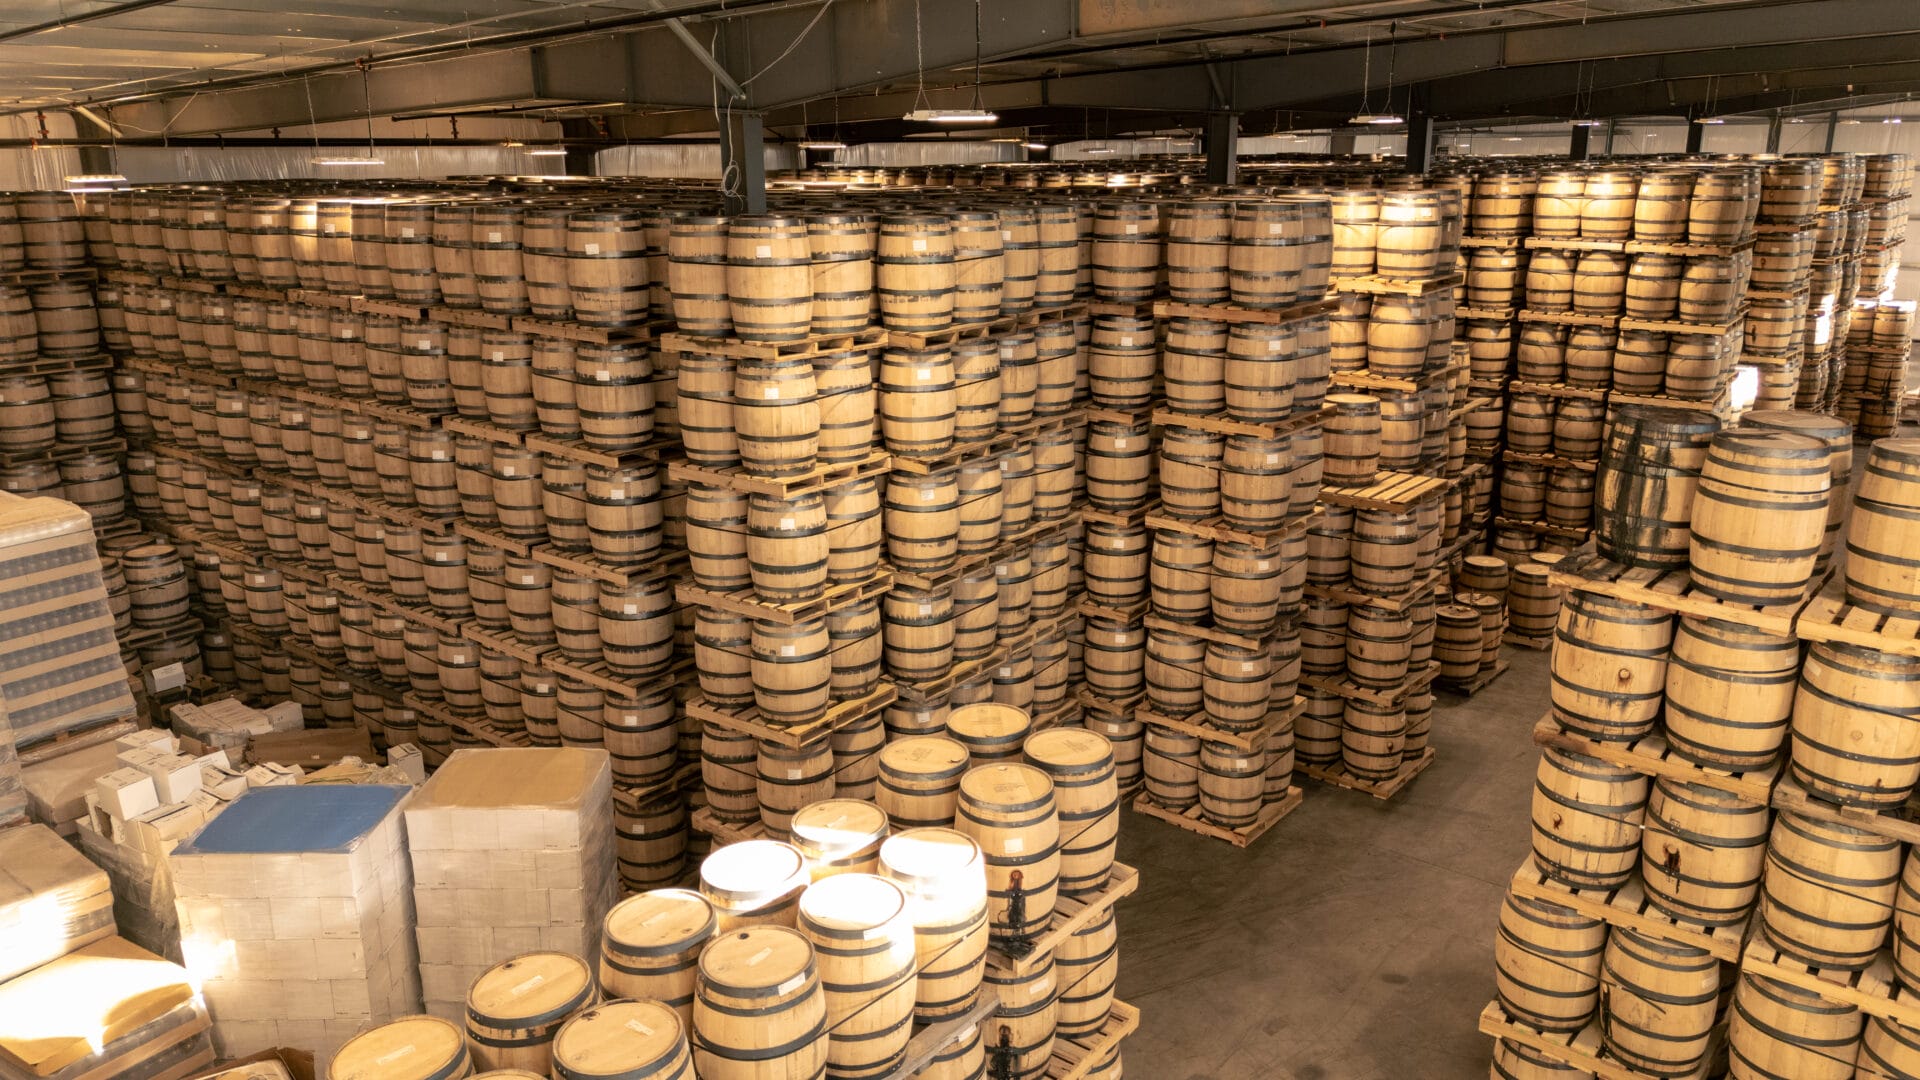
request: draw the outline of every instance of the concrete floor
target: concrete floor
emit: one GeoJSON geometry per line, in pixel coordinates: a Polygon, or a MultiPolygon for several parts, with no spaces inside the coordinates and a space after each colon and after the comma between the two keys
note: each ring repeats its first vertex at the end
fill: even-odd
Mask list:
{"type": "Polygon", "coordinates": [[[1487,1076],[1492,1041],[1476,1032],[1477,1015],[1494,994],[1492,947],[1504,887],[1529,851],[1528,813],[1537,753],[1528,733],[1547,706],[1547,653],[1507,647],[1511,669],[1471,700],[1438,694],[1431,739],[1439,755],[1426,772],[1388,802],[1304,778],[1305,803],[1245,851],[1130,812],[1124,816],[1119,857],[1144,873],[1140,891],[1120,904],[1120,996],[1143,1011],[1142,1028],[1124,1047],[1126,1073],[1147,1080],[1450,1080],[1487,1076]]]}

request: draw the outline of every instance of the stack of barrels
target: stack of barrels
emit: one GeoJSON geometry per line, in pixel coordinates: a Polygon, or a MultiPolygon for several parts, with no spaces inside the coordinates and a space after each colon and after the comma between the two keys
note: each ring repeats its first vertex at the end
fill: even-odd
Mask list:
{"type": "MultiPolygon", "coordinates": [[[[1813,967],[1838,985],[1892,948],[1893,974],[1910,991],[1914,967],[1903,928],[1920,910],[1900,882],[1920,872],[1896,822],[1881,830],[1870,815],[1904,805],[1920,778],[1912,686],[1920,668],[1909,647],[1824,640],[1817,621],[1792,624],[1803,640],[1747,615],[1756,606],[1795,605],[1828,569],[1841,518],[1849,521],[1842,585],[1847,602],[1894,615],[1920,611],[1920,588],[1907,561],[1920,555],[1920,542],[1898,524],[1920,504],[1920,447],[1899,439],[1873,443],[1859,488],[1849,496],[1851,438],[1844,425],[1818,414],[1758,411],[1734,429],[1702,431],[1677,414],[1632,410],[1646,468],[1605,460],[1596,540],[1602,556],[1638,566],[1688,568],[1695,592],[1729,602],[1724,618],[1676,614],[1575,587],[1567,593],[1552,655],[1551,722],[1570,736],[1627,747],[1657,734],[1676,760],[1701,767],[1697,782],[1648,775],[1557,746],[1543,751],[1533,799],[1533,873],[1544,885],[1507,896],[1496,951],[1501,1004],[1512,1019],[1542,1031],[1575,1031],[1597,1019],[1607,1049],[1634,1067],[1673,1076],[1693,1068],[1722,1022],[1735,1060],[1760,1075],[1881,1075],[1912,1074],[1920,1032],[1778,979],[1776,973],[1813,967]],[[1552,889],[1611,889],[1637,882],[1654,908],[1694,934],[1683,942],[1599,922],[1551,900],[1552,889]],[[1816,811],[1779,810],[1727,777],[1768,780],[1777,770],[1816,811]],[[1734,971],[1700,946],[1699,929],[1723,933],[1730,949],[1751,916],[1757,937],[1734,971]],[[1862,810],[1840,823],[1835,807],[1862,810]],[[1871,760],[1849,748],[1878,747],[1871,760]]],[[[1538,1051],[1503,1041],[1495,1065],[1516,1076],[1542,1068],[1538,1051]]]]}
{"type": "Polygon", "coordinates": [[[1496,556],[1467,554],[1453,577],[1451,602],[1436,607],[1432,657],[1439,665],[1438,678],[1458,688],[1476,686],[1481,674],[1495,672],[1499,666],[1502,646],[1511,634],[1530,644],[1550,635],[1558,617],[1560,595],[1549,579],[1549,570],[1557,556],[1543,556],[1512,565],[1496,556]]]}
{"type": "Polygon", "coordinates": [[[1814,263],[1808,281],[1809,326],[1796,406],[1834,412],[1873,437],[1892,433],[1895,409],[1884,393],[1868,392],[1884,385],[1874,374],[1888,375],[1893,351],[1910,349],[1910,338],[1898,341],[1878,332],[1878,302],[1892,299],[1900,262],[1913,178],[1913,160],[1899,153],[1823,159],[1816,210],[1810,221],[1814,263]]]}
{"type": "Polygon", "coordinates": [[[1853,425],[1865,438],[1882,438],[1895,434],[1907,390],[1908,364],[1916,328],[1915,302],[1880,298],[1855,298],[1846,345],[1847,362],[1836,413],[1839,418],[1853,425]]]}

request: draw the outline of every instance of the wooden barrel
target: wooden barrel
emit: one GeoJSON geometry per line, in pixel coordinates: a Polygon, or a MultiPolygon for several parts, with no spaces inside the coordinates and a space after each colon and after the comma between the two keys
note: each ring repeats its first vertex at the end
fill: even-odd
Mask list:
{"type": "MultiPolygon", "coordinates": [[[[816,355],[812,362],[820,417],[816,454],[818,462],[844,465],[865,460],[873,450],[876,412],[876,398],[873,369],[867,352],[839,352],[816,355]]],[[[956,435],[965,412],[963,399],[966,385],[963,381],[957,391],[956,435]]]]}
{"type": "Polygon", "coordinates": [[[1331,261],[1331,206],[1324,196],[1317,198],[1247,200],[1234,202],[1229,251],[1229,291],[1233,303],[1256,308],[1278,308],[1316,298],[1319,292],[1310,292],[1310,267],[1317,259],[1323,266],[1331,261]],[[1310,234],[1315,208],[1329,231],[1324,245],[1314,245],[1310,234]]]}
{"type": "Polygon", "coordinates": [[[881,322],[890,330],[928,332],[946,329],[953,322],[957,271],[953,226],[948,216],[936,214],[887,215],[880,219],[875,256],[875,272],[881,322]]]}
{"type": "Polygon", "coordinates": [[[1842,1080],[1858,1075],[1900,1075],[1900,1071],[1866,1073],[1866,1052],[1861,1050],[1862,1072],[1854,1072],[1855,1051],[1861,1040],[1863,1016],[1855,1006],[1827,1001],[1814,992],[1758,975],[1743,974],[1736,985],[1728,1022],[1728,1049],[1732,1076],[1826,1078],[1842,1080]]]}
{"type": "Polygon", "coordinates": [[[1694,411],[1625,406],[1616,408],[1602,450],[1596,488],[1595,540],[1601,556],[1633,566],[1660,567],[1686,565],[1689,553],[1690,529],[1698,479],[1706,461],[1709,442],[1720,427],[1717,418],[1694,411]]]}
{"type": "Polygon", "coordinates": [[[802,358],[740,359],[735,370],[733,415],[742,463],[750,474],[771,477],[787,477],[805,474],[815,468],[820,430],[820,411],[813,365],[802,358]]]}
{"type": "Polygon", "coordinates": [[[1059,979],[1056,970],[1057,957],[1049,955],[1019,973],[1000,967],[989,968],[984,981],[987,986],[1001,1001],[1000,1011],[988,1023],[988,1040],[996,1055],[1008,1064],[1008,1075],[1026,1080],[1037,1080],[1045,1075],[1055,1042],[1058,1014],[1059,979]]]}
{"type": "MultiPolygon", "coordinates": [[[[954,437],[960,443],[976,442],[991,436],[998,430],[1002,387],[1000,373],[999,344],[991,338],[962,340],[952,346],[955,380],[955,401],[956,407],[954,437]]],[[[865,378],[858,386],[867,389],[863,419],[865,431],[870,444],[873,410],[871,365],[866,353],[852,354],[857,360],[857,369],[865,378]]],[[[861,454],[866,453],[866,444],[862,444],[861,454]]]]}
{"type": "Polygon", "coordinates": [[[1526,305],[1528,309],[1547,312],[1569,312],[1573,306],[1577,257],[1572,253],[1550,249],[1532,251],[1528,264],[1525,282],[1526,305]]]}
{"type": "Polygon", "coordinates": [[[933,457],[952,449],[958,406],[958,387],[952,351],[944,346],[918,350],[894,348],[887,349],[880,364],[878,407],[882,433],[890,452],[910,457],[933,457]]]}
{"type": "Polygon", "coordinates": [[[745,928],[765,925],[790,926],[795,922],[797,900],[811,880],[802,854],[791,845],[773,840],[750,840],[714,850],[700,867],[700,891],[713,906],[718,921],[717,937],[707,947],[745,928]]]}
{"type": "Polygon", "coordinates": [[[1586,175],[1581,212],[1581,238],[1592,240],[1624,240],[1632,238],[1638,188],[1638,175],[1628,171],[1597,171],[1586,175]]]}
{"type": "Polygon", "coordinates": [[[1568,592],[1561,605],[1551,668],[1551,693],[1556,720],[1573,731],[1607,741],[1630,741],[1649,734],[1660,711],[1674,626],[1671,615],[1600,594],[1575,589],[1568,592]]]}
{"type": "MultiPolygon", "coordinates": [[[[1169,295],[1178,301],[1200,304],[1225,302],[1228,297],[1228,248],[1231,237],[1231,204],[1221,201],[1196,201],[1166,204],[1166,234],[1163,257],[1169,295]]],[[[1372,237],[1369,233],[1365,238],[1369,269],[1362,271],[1337,271],[1343,273],[1371,273],[1372,237]]],[[[1335,225],[1336,259],[1340,250],[1341,219],[1336,206],[1335,225]]],[[[1350,233],[1351,247],[1357,247],[1358,237],[1350,233]]]]}
{"type": "Polygon", "coordinates": [[[874,304],[874,226],[871,218],[861,214],[815,214],[806,218],[809,245],[812,294],[812,332],[818,334],[848,332],[865,326],[871,321],[874,304]]]}
{"type": "Polygon", "coordinates": [[[1513,1018],[1542,1031],[1577,1032],[1589,1022],[1598,1007],[1601,961],[1608,934],[1607,924],[1565,907],[1509,892],[1503,901],[1494,948],[1497,993],[1501,1004],[1513,1018]]]}
{"type": "Polygon", "coordinates": [[[1267,755],[1265,747],[1251,749],[1205,739],[1202,743],[1198,761],[1197,789],[1199,810],[1204,819],[1223,828],[1238,829],[1255,823],[1265,800],[1267,755]]]}
{"type": "Polygon", "coordinates": [[[1346,701],[1341,736],[1341,760],[1347,772],[1360,779],[1379,781],[1393,778],[1399,773],[1407,725],[1404,701],[1391,704],[1359,699],[1346,701]]]}
{"type": "MultiPolygon", "coordinates": [[[[51,359],[87,358],[98,353],[100,348],[100,324],[90,284],[82,281],[54,281],[28,287],[33,305],[40,357],[51,359]]],[[[169,358],[168,353],[177,353],[177,348],[162,348],[156,341],[156,351],[169,358]]]]}
{"type": "Polygon", "coordinates": [[[950,737],[933,735],[893,740],[879,754],[879,783],[875,798],[896,830],[919,829],[952,824],[959,799],[960,778],[968,768],[968,748],[950,737]]]}
{"type": "Polygon", "coordinates": [[[1800,660],[1798,643],[1790,637],[1776,636],[1731,622],[1687,617],[1680,620],[1674,636],[1666,681],[1665,721],[1669,745],[1677,755],[1703,765],[1737,771],[1761,769],[1775,760],[1788,730],[1800,660]]]}
{"type": "Polygon", "coordinates": [[[1613,888],[1627,882],[1638,862],[1641,845],[1640,828],[1648,795],[1648,778],[1642,774],[1578,754],[1547,747],[1542,754],[1532,799],[1533,859],[1541,871],[1556,880],[1577,888],[1613,888]]]}
{"type": "Polygon", "coordinates": [[[769,740],[758,740],[756,766],[759,817],[770,836],[785,839],[789,834],[793,814],[805,806],[832,798],[835,790],[833,753],[830,740],[822,738],[802,746],[790,746],[769,740]]]}
{"type": "Polygon", "coordinates": [[[333,1056],[326,1073],[329,1080],[460,1080],[472,1074],[473,1064],[462,1028],[451,1022],[431,1015],[406,1016],[368,1029],[346,1041],[333,1056]]]}
{"type": "Polygon", "coordinates": [[[1407,680],[1413,630],[1410,617],[1406,612],[1365,604],[1354,604],[1349,607],[1345,644],[1347,677],[1357,686],[1378,690],[1395,689],[1407,680]]]}
{"type": "Polygon", "coordinates": [[[1050,777],[1042,770],[1022,763],[1003,762],[973,766],[961,777],[954,827],[978,842],[986,860],[989,891],[989,921],[995,939],[1024,938],[1048,925],[1058,896],[1062,835],[1050,777]]]}
{"type": "Polygon", "coordinates": [[[1091,272],[1094,295],[1103,300],[1124,302],[1145,299],[1154,295],[1161,265],[1161,225],[1158,205],[1149,202],[1103,201],[1095,207],[1091,251],[1091,272]]]}
{"type": "MultiPolygon", "coordinates": [[[[776,1070],[797,1078],[821,1075],[828,1057],[827,1004],[813,950],[805,936],[787,926],[755,926],[717,936],[701,955],[693,1012],[695,1066],[699,1076],[720,1080],[756,1080],[776,1070]]],[[[748,845],[741,844],[716,852],[712,859],[748,845]]]]}
{"type": "Polygon", "coordinates": [[[1103,314],[1094,317],[1087,359],[1087,375],[1092,401],[1097,406],[1127,411],[1147,405],[1153,397],[1155,378],[1158,368],[1155,322],[1152,318],[1127,315],[1103,314]]]}
{"type": "Polygon", "coordinates": [[[1195,520],[1211,517],[1219,512],[1220,500],[1218,475],[1224,450],[1224,438],[1220,435],[1198,429],[1175,426],[1162,429],[1158,465],[1158,476],[1164,509],[1171,516],[1195,520]]]}
{"type": "Polygon", "coordinates": [[[1692,511],[1689,566],[1696,589],[1724,599],[1758,606],[1801,599],[1809,585],[1825,532],[1832,454],[1824,440],[1783,432],[1754,432],[1735,430],[1714,435],[1701,472],[1692,511]]]}
{"type": "Polygon", "coordinates": [[[1441,246],[1442,224],[1441,202],[1435,191],[1410,191],[1380,192],[1376,249],[1377,274],[1385,278],[1401,280],[1418,280],[1434,276],[1439,271],[1438,263],[1441,246]]]}
{"type": "Polygon", "coordinates": [[[883,507],[889,558],[897,568],[920,573],[939,573],[953,564],[958,548],[959,519],[957,474],[950,472],[921,476],[897,471],[889,475],[884,495],[883,507]]]}
{"type": "Polygon", "coordinates": [[[1537,563],[1524,563],[1512,568],[1507,600],[1510,626],[1515,633],[1537,638],[1551,634],[1557,622],[1561,599],[1561,590],[1550,582],[1548,566],[1537,563]]]}
{"type": "Polygon", "coordinates": [[[590,465],[586,471],[586,517],[593,552],[600,560],[618,568],[646,562],[664,541],[663,527],[664,511],[659,498],[661,473],[658,463],[644,462],[610,469],[590,465]]]}
{"type": "Polygon", "coordinates": [[[1694,184],[1694,175],[1692,170],[1649,171],[1642,176],[1635,196],[1632,225],[1632,239],[1648,243],[1683,243],[1686,239],[1688,213],[1694,184]]]}
{"type": "MultiPolygon", "coordinates": [[[[571,387],[581,438],[589,448],[616,455],[643,446],[653,434],[655,406],[652,363],[645,346],[622,344],[598,345],[581,343],[574,358],[575,385],[571,387]]],[[[541,426],[546,427],[545,413],[537,404],[543,380],[537,375],[538,353],[532,359],[535,373],[531,385],[541,426]]],[[[735,409],[736,422],[744,413],[735,409]]]]}
{"type": "Polygon", "coordinates": [[[1920,518],[1920,441],[1888,438],[1872,444],[1852,509],[1846,544],[1848,557],[1843,566],[1846,593],[1853,602],[1884,610],[1920,611],[1920,545],[1910,538],[1920,534],[1912,523],[1920,518]]]}
{"type": "Polygon", "coordinates": [[[938,677],[950,667],[954,659],[957,630],[955,606],[957,598],[951,590],[929,591],[900,586],[883,596],[882,607],[885,665],[897,680],[929,679],[938,677]]]}
{"type": "Polygon", "coordinates": [[[879,868],[879,849],[889,833],[889,818],[875,803],[848,798],[835,798],[814,803],[796,812],[791,823],[792,843],[807,858],[811,876],[816,883],[828,877],[849,874],[874,874],[879,868]]]}
{"type": "Polygon", "coordinates": [[[1423,531],[1417,515],[1410,511],[1382,510],[1361,510],[1356,512],[1349,552],[1351,581],[1356,590],[1378,596],[1392,597],[1408,595],[1413,589],[1423,531]]]}
{"type": "Polygon", "coordinates": [[[1002,233],[1004,275],[1002,293],[1002,310],[1010,314],[1030,310],[1034,305],[1040,267],[1040,256],[1037,211],[1033,206],[1001,207],[997,212],[1002,233]]]}
{"type": "Polygon", "coordinates": [[[1828,801],[1879,809],[1900,806],[1920,779],[1920,699],[1915,687],[1920,677],[1920,659],[1839,643],[1816,643],[1807,653],[1792,711],[1792,775],[1811,793],[1828,801]]]}
{"type": "Polygon", "coordinates": [[[1481,174],[1474,179],[1471,208],[1471,233],[1476,236],[1508,238],[1528,235],[1532,220],[1534,196],[1537,182],[1533,176],[1518,171],[1497,171],[1481,174]]]}
{"type": "Polygon", "coordinates": [[[1623,393],[1656,394],[1663,390],[1670,336],[1646,331],[1630,330],[1619,333],[1615,347],[1612,388],[1623,393]]]}
{"type": "MultiPolygon", "coordinates": [[[[690,1009],[677,1010],[657,1000],[613,1000],[579,1013],[562,1028],[554,1040],[552,1076],[558,1080],[685,1080],[693,1075],[693,1065],[688,1038],[690,1009]]],[[[505,1077],[522,1075],[512,1071],[484,1075],[505,1077]]]]}
{"type": "Polygon", "coordinates": [[[1053,783],[1061,830],[1060,893],[1065,897],[1097,892],[1104,887],[1110,874],[1118,836],[1119,796],[1112,745],[1103,737],[1081,730],[1062,728],[1036,733],[1028,738],[1022,750],[1023,761],[1047,773],[1053,783]]]}
{"type": "Polygon", "coordinates": [[[649,312],[650,283],[644,214],[634,209],[575,209],[567,215],[567,282],[570,307],[576,320],[594,326],[623,326],[644,321],[649,312]]]}
{"type": "Polygon", "coordinates": [[[1730,793],[1709,787],[1657,778],[1647,804],[1642,842],[1642,875],[1650,903],[1673,918],[1708,926],[1732,926],[1744,923],[1759,892],[1770,822],[1770,811],[1730,793]]]}
{"type": "Polygon", "coordinates": [[[1332,394],[1326,400],[1336,411],[1325,422],[1325,443],[1323,479],[1328,486],[1351,486],[1371,483],[1379,469],[1380,399],[1366,394],[1332,394]]]}
{"type": "Polygon", "coordinates": [[[1382,219],[1382,193],[1374,190],[1345,190],[1330,193],[1333,234],[1331,273],[1337,276],[1366,276],[1374,273],[1376,266],[1376,249],[1384,227],[1382,219]]]}
{"type": "Polygon", "coordinates": [[[1550,1053],[1519,1042],[1507,1039],[1496,1039],[1490,1075],[1493,1080],[1582,1080],[1592,1074],[1554,1058],[1550,1053]]]}
{"type": "Polygon", "coordinates": [[[1720,995],[1720,960],[1703,949],[1650,937],[1624,927],[1615,927],[1610,933],[1602,964],[1602,992],[1607,1006],[1602,1015],[1601,1034],[1607,1049],[1631,1068],[1661,1076],[1682,1076],[1697,1068],[1707,1053],[1720,995]]]}
{"type": "Polygon", "coordinates": [[[563,952],[531,952],[494,965],[473,982],[466,996],[466,1031],[474,1064],[481,1069],[524,1069],[538,1073],[552,1070],[554,1037],[569,1018],[596,1003],[597,992],[593,972],[582,959],[563,952]]]}
{"type": "Polygon", "coordinates": [[[1435,311],[1427,299],[1419,297],[1379,296],[1373,300],[1368,321],[1366,367],[1369,373],[1384,378],[1410,379],[1420,375],[1428,365],[1428,354],[1436,333],[1435,311]]]}
{"type": "Polygon", "coordinates": [[[1056,977],[1059,987],[1055,1035],[1060,1038],[1088,1038],[1105,1026],[1111,1009],[1118,968],[1118,941],[1116,921],[1110,909],[1060,943],[1055,952],[1056,977]]]}
{"type": "Polygon", "coordinates": [[[806,222],[802,218],[758,215],[733,218],[728,224],[726,285],[734,334],[746,341],[792,341],[804,339],[810,330],[812,319],[812,296],[811,255],[806,222]]]}
{"type": "Polygon", "coordinates": [[[1000,398],[998,420],[1000,428],[1009,429],[1021,426],[1033,419],[1038,392],[1040,370],[1037,339],[1032,332],[1022,331],[1009,334],[1000,339],[999,355],[1000,373],[1000,398]]]}
{"type": "Polygon", "coordinates": [[[681,332],[708,337],[725,336],[732,328],[728,287],[728,218],[683,212],[671,218],[668,259],[672,314],[681,332]]]}
{"type": "Polygon", "coordinates": [[[1793,958],[1815,967],[1862,971],[1872,962],[1888,934],[1901,873],[1902,856],[1899,842],[1847,826],[1782,812],[1776,815],[1768,844],[1759,910],[1760,928],[1767,942],[1793,958]]]}
{"type": "Polygon", "coordinates": [[[1229,525],[1254,531],[1275,530],[1289,518],[1293,493],[1291,443],[1288,439],[1272,440],[1250,435],[1233,435],[1226,438],[1218,477],[1221,512],[1229,525]]]}
{"type": "Polygon", "coordinates": [[[1652,320],[1672,320],[1677,312],[1681,275],[1685,266],[1684,257],[1664,254],[1643,253],[1632,256],[1623,286],[1624,314],[1630,318],[1652,320]]]}
{"type": "Polygon", "coordinates": [[[830,640],[824,621],[815,619],[788,625],[755,620],[752,636],[752,673],[756,703],[761,713],[773,722],[791,725],[810,723],[824,715],[830,700],[831,669],[830,640]]]}
{"type": "Polygon", "coordinates": [[[1078,229],[1079,214],[1073,206],[1039,205],[1034,211],[1039,267],[1035,283],[1033,307],[1055,307],[1069,303],[1078,287],[1082,265],[1078,229]]]}
{"type": "Polygon", "coordinates": [[[912,1027],[916,986],[916,948],[910,900],[899,884],[877,876],[862,873],[837,875],[810,888],[800,901],[799,929],[812,945],[826,998],[829,1075],[852,1077],[882,1076],[890,1072],[904,1055],[912,1027]]]}
{"type": "Polygon", "coordinates": [[[1150,595],[1153,608],[1158,614],[1171,619],[1201,618],[1207,614],[1211,605],[1211,586],[1210,579],[1214,542],[1208,539],[1161,529],[1154,536],[1149,569],[1150,595]]]}
{"type": "Polygon", "coordinates": [[[984,973],[989,934],[988,917],[989,901],[985,857],[979,845],[964,833],[945,827],[908,829],[894,834],[881,845],[880,860],[881,874],[903,887],[909,898],[917,951],[915,1019],[927,1024],[963,1014],[974,1004],[984,973]]]}
{"type": "Polygon", "coordinates": [[[953,708],[947,721],[946,735],[966,748],[971,763],[977,765],[990,762],[1018,760],[1027,737],[1032,728],[1032,720],[1025,710],[997,703],[983,703],[953,708]]]}
{"type": "Polygon", "coordinates": [[[122,553],[118,561],[127,583],[132,614],[136,627],[156,627],[167,626],[185,617],[188,612],[191,590],[187,569],[176,548],[170,544],[156,542],[132,548],[122,553]]]}
{"type": "Polygon", "coordinates": [[[1628,274],[1627,256],[1614,252],[1588,251],[1580,254],[1576,263],[1572,294],[1572,308],[1577,314],[1612,315],[1621,312],[1628,274]]]}
{"type": "Polygon", "coordinates": [[[1266,648],[1251,648],[1219,642],[1209,642],[1206,647],[1202,677],[1203,704],[1209,724],[1229,732],[1257,731],[1266,720],[1273,676],[1271,656],[1266,648]]]}

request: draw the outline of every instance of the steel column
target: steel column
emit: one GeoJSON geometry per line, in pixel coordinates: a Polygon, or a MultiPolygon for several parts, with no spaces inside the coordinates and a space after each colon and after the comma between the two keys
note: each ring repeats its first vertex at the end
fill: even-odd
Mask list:
{"type": "Polygon", "coordinates": [[[762,117],[757,113],[733,113],[721,131],[722,189],[726,214],[761,214],[766,212],[765,144],[762,117]]]}
{"type": "Polygon", "coordinates": [[[1689,121],[1686,138],[1685,152],[1691,154],[1700,152],[1702,146],[1705,126],[1699,119],[1689,121]]]}
{"type": "Polygon", "coordinates": [[[1214,184],[1233,184],[1238,182],[1237,148],[1238,132],[1238,115],[1231,113],[1215,113],[1208,116],[1205,143],[1208,182],[1214,184]]]}
{"type": "Polygon", "coordinates": [[[1577,124],[1571,127],[1568,156],[1575,160],[1584,160],[1590,156],[1590,127],[1582,124],[1577,124]]]}
{"type": "Polygon", "coordinates": [[[1405,155],[1405,169],[1412,174],[1423,174],[1430,168],[1434,150],[1434,127],[1432,117],[1423,111],[1410,113],[1407,120],[1407,136],[1405,155]]]}

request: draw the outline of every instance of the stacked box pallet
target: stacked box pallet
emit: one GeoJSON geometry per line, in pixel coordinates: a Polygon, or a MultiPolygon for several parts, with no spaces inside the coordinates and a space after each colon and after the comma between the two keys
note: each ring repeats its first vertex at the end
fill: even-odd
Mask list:
{"type": "Polygon", "coordinates": [[[211,1066],[217,1056],[210,1039],[208,1010],[188,970],[111,934],[0,985],[0,1007],[11,1020],[0,1038],[0,1075],[12,1080],[89,1080],[109,1076],[121,1080],[178,1080],[211,1066]]]}
{"type": "Polygon", "coordinates": [[[1900,521],[1920,500],[1920,447],[1905,439],[1874,442],[1858,490],[1849,492],[1853,447],[1845,425],[1815,413],[1755,411],[1730,431],[1652,410],[1624,410],[1621,421],[1671,466],[1658,478],[1620,462],[1603,463],[1596,554],[1562,560],[1552,577],[1568,590],[1553,655],[1552,709],[1533,731],[1544,750],[1533,803],[1534,857],[1514,875],[1496,948],[1501,997],[1482,1014],[1481,1030],[1497,1037],[1496,1066],[1519,1072],[1544,1061],[1612,1077],[1705,1075],[1721,1042],[1741,1070],[1804,1076],[1910,1074],[1916,1024],[1908,940],[1916,831],[1901,811],[1920,776],[1911,685],[1920,671],[1911,618],[1920,601],[1909,563],[1916,541],[1900,521]],[[1848,560],[1832,569],[1842,520],[1846,521],[1848,560]],[[1877,746],[1870,762],[1849,748],[1877,746]]]}
{"type": "Polygon", "coordinates": [[[0,941],[5,947],[0,952],[0,979],[10,979],[117,932],[108,877],[43,825],[32,824],[0,831],[0,941]]]}
{"type": "Polygon", "coordinates": [[[5,582],[9,643],[0,653],[0,696],[4,697],[13,741],[24,761],[44,753],[55,743],[108,739],[130,729],[135,709],[114,631],[115,622],[94,538],[92,518],[75,505],[52,498],[0,494],[0,569],[5,582]]]}
{"type": "Polygon", "coordinates": [[[455,1021],[463,1015],[470,985],[491,967],[525,953],[555,951],[595,958],[601,922],[619,894],[611,804],[611,769],[606,751],[568,748],[481,748],[455,751],[408,803],[405,815],[423,999],[427,1012],[455,1021]]]}
{"type": "Polygon", "coordinates": [[[351,1035],[366,1026],[419,1011],[421,996],[403,810],[409,789],[402,786],[270,786],[249,791],[170,856],[185,959],[198,978],[214,1023],[214,1042],[223,1057],[243,1056],[279,1045],[308,1050],[323,1064],[351,1035]]]}

